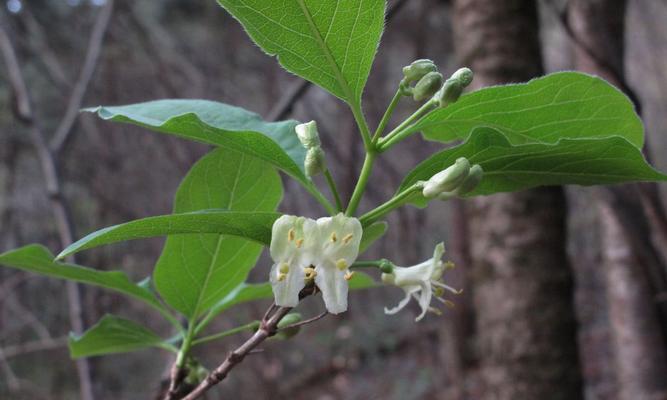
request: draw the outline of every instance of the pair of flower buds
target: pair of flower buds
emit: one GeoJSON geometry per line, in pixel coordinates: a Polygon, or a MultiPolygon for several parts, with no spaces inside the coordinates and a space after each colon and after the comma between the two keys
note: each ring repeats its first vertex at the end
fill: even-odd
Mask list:
{"type": "Polygon", "coordinates": [[[457,101],[466,87],[472,82],[473,74],[469,68],[460,68],[448,79],[443,83],[443,75],[438,72],[438,68],[433,61],[426,59],[420,59],[403,68],[403,73],[404,77],[400,85],[401,94],[408,96],[412,96],[415,101],[421,101],[432,98],[439,107],[444,107],[457,101]],[[413,87],[409,86],[412,82],[416,82],[413,87]]]}
{"type": "Polygon", "coordinates": [[[461,157],[456,160],[455,163],[444,170],[434,175],[427,181],[423,183],[422,195],[428,199],[436,198],[442,200],[448,200],[454,197],[462,196],[474,190],[480,183],[483,177],[483,168],[478,164],[471,165],[467,158],[461,157]]]}

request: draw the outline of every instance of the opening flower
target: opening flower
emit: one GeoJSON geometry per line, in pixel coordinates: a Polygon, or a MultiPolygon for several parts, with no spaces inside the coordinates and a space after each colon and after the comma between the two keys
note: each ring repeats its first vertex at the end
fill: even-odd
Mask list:
{"type": "Polygon", "coordinates": [[[274,223],[270,251],[274,264],[271,269],[270,280],[273,290],[276,304],[280,306],[293,307],[297,305],[299,292],[309,283],[314,281],[322,294],[328,313],[337,314],[347,310],[348,281],[353,275],[348,269],[357,258],[363,229],[357,219],[339,214],[333,217],[326,217],[316,220],[294,216],[282,216],[274,223]]]}
{"type": "Polygon", "coordinates": [[[434,298],[439,301],[448,306],[454,305],[449,301],[441,297],[446,290],[458,295],[461,291],[444,284],[441,280],[445,271],[454,267],[453,263],[449,262],[443,262],[442,257],[445,251],[443,242],[435,246],[433,257],[419,264],[409,267],[405,267],[393,266],[393,273],[382,273],[382,281],[386,284],[398,286],[405,292],[405,296],[396,307],[389,309],[385,308],[385,314],[395,314],[402,309],[406,307],[410,299],[413,298],[418,302],[422,310],[420,315],[416,317],[416,322],[422,319],[428,310],[437,314],[441,313],[438,309],[430,306],[431,300],[434,298]]]}

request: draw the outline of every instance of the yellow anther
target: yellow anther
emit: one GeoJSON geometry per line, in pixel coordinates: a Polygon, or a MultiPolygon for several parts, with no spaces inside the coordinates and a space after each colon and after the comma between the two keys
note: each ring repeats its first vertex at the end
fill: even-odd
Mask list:
{"type": "Polygon", "coordinates": [[[445,292],[444,289],[440,287],[436,287],[434,290],[434,294],[438,297],[440,297],[445,294],[443,293],[445,292]]]}
{"type": "Polygon", "coordinates": [[[353,238],[353,234],[349,233],[351,234],[346,235],[342,240],[344,244],[348,244],[352,239],[353,238]]]}
{"type": "Polygon", "coordinates": [[[317,273],[315,269],[316,268],[310,267],[304,269],[305,275],[305,280],[308,281],[312,280],[313,279],[317,276],[317,273]]]}
{"type": "Polygon", "coordinates": [[[450,308],[454,308],[455,307],[455,303],[451,302],[453,301],[445,300],[444,304],[448,307],[450,308]]]}
{"type": "Polygon", "coordinates": [[[304,241],[304,239],[298,239],[296,242],[296,247],[299,248],[301,247],[304,241]]]}
{"type": "Polygon", "coordinates": [[[279,272],[285,274],[287,274],[289,271],[289,265],[286,263],[284,262],[280,264],[279,268],[279,272]]]}
{"type": "Polygon", "coordinates": [[[429,307],[428,310],[429,311],[441,317],[442,313],[439,309],[433,307],[429,307]]]}
{"type": "Polygon", "coordinates": [[[348,272],[344,275],[344,279],[348,281],[353,277],[355,272],[348,272]]]}
{"type": "Polygon", "coordinates": [[[330,237],[331,241],[335,243],[337,240],[337,236],[335,232],[332,232],[331,236],[330,237]]]}
{"type": "Polygon", "coordinates": [[[448,261],[444,263],[444,269],[447,270],[455,268],[455,264],[453,262],[449,261],[448,261]]]}
{"type": "Polygon", "coordinates": [[[291,228],[288,232],[288,241],[293,241],[295,237],[295,232],[293,228],[291,228]]]}
{"type": "Polygon", "coordinates": [[[279,273],[278,276],[278,281],[282,282],[283,281],[286,279],[287,275],[286,273],[279,273]]]}
{"type": "Polygon", "coordinates": [[[336,266],[339,270],[343,271],[347,269],[348,268],[348,264],[345,259],[341,259],[343,258],[340,259],[336,261],[336,266]]]}

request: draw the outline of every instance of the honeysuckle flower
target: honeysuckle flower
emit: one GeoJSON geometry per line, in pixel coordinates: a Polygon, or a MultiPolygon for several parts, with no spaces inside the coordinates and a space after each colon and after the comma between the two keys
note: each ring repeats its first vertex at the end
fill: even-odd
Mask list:
{"type": "Polygon", "coordinates": [[[457,294],[461,292],[443,283],[441,280],[445,270],[453,268],[453,264],[449,262],[446,263],[441,260],[444,253],[444,244],[440,243],[435,247],[433,257],[419,264],[409,267],[405,267],[393,266],[393,273],[382,273],[382,280],[385,284],[397,286],[405,292],[405,296],[396,307],[389,309],[385,307],[385,314],[395,314],[402,309],[406,307],[410,299],[413,298],[419,303],[422,311],[415,321],[421,320],[425,315],[427,311],[429,311],[439,314],[439,310],[429,305],[433,298],[448,306],[452,305],[451,301],[446,300],[441,297],[445,290],[457,294]]]}
{"type": "Polygon", "coordinates": [[[305,286],[307,282],[307,268],[312,264],[317,246],[319,228],[314,220],[302,217],[283,215],[274,222],[270,247],[270,255],[274,262],[270,274],[270,280],[273,290],[276,304],[285,307],[295,307],[299,301],[299,293],[305,286]]]}
{"type": "Polygon", "coordinates": [[[357,258],[363,228],[357,219],[339,214],[333,217],[326,217],[315,220],[303,217],[289,216],[281,216],[273,225],[270,253],[274,263],[271,270],[270,277],[276,304],[280,306],[293,307],[298,304],[300,291],[310,282],[314,282],[322,293],[326,308],[329,313],[337,314],[347,310],[348,281],[353,275],[348,269],[357,258]]]}

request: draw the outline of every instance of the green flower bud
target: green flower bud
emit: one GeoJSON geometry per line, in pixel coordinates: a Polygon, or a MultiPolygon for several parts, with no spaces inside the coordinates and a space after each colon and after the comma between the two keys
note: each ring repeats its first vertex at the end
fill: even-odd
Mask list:
{"type": "Polygon", "coordinates": [[[465,88],[470,84],[473,78],[473,74],[471,70],[467,68],[461,68],[454,73],[445,83],[440,90],[436,93],[434,97],[440,107],[444,107],[457,101],[465,88]]]}
{"type": "Polygon", "coordinates": [[[281,329],[302,321],[302,316],[298,313],[289,313],[279,322],[277,326],[279,330],[277,334],[274,336],[276,339],[285,340],[290,338],[298,334],[300,330],[300,326],[290,328],[286,329],[281,329]]]}
{"type": "Polygon", "coordinates": [[[325,171],[326,170],[326,166],[324,158],[325,155],[323,150],[318,146],[308,148],[305,159],[304,164],[306,175],[310,177],[316,176],[325,171]]]}
{"type": "Polygon", "coordinates": [[[432,60],[425,59],[420,59],[411,63],[410,65],[403,68],[403,72],[406,82],[411,82],[420,80],[423,77],[430,72],[434,72],[437,71],[437,67],[432,60]]]}
{"type": "Polygon", "coordinates": [[[456,195],[464,195],[474,190],[478,186],[481,181],[483,177],[483,168],[478,164],[476,164],[471,167],[468,175],[461,185],[456,189],[456,195]]]}
{"type": "Polygon", "coordinates": [[[444,192],[449,192],[459,187],[464,181],[468,175],[470,170],[470,162],[464,157],[458,158],[454,164],[442,171],[432,176],[425,184],[422,192],[424,196],[429,199],[435,197],[444,192]]]}
{"type": "Polygon", "coordinates": [[[415,86],[413,92],[413,99],[416,101],[422,101],[433,96],[443,85],[443,76],[438,72],[430,72],[420,79],[415,86]]]}
{"type": "Polygon", "coordinates": [[[473,79],[473,71],[468,68],[464,67],[457,70],[450,78],[451,79],[459,81],[463,86],[464,87],[465,87],[469,86],[473,79]]]}
{"type": "Polygon", "coordinates": [[[205,379],[208,375],[209,371],[194,358],[190,358],[186,365],[187,374],[185,378],[184,377],[184,382],[189,385],[196,386],[205,379]]]}
{"type": "Polygon", "coordinates": [[[301,144],[307,149],[314,147],[320,146],[320,141],[316,121],[313,120],[309,122],[297,125],[295,128],[296,133],[301,144]]]}

